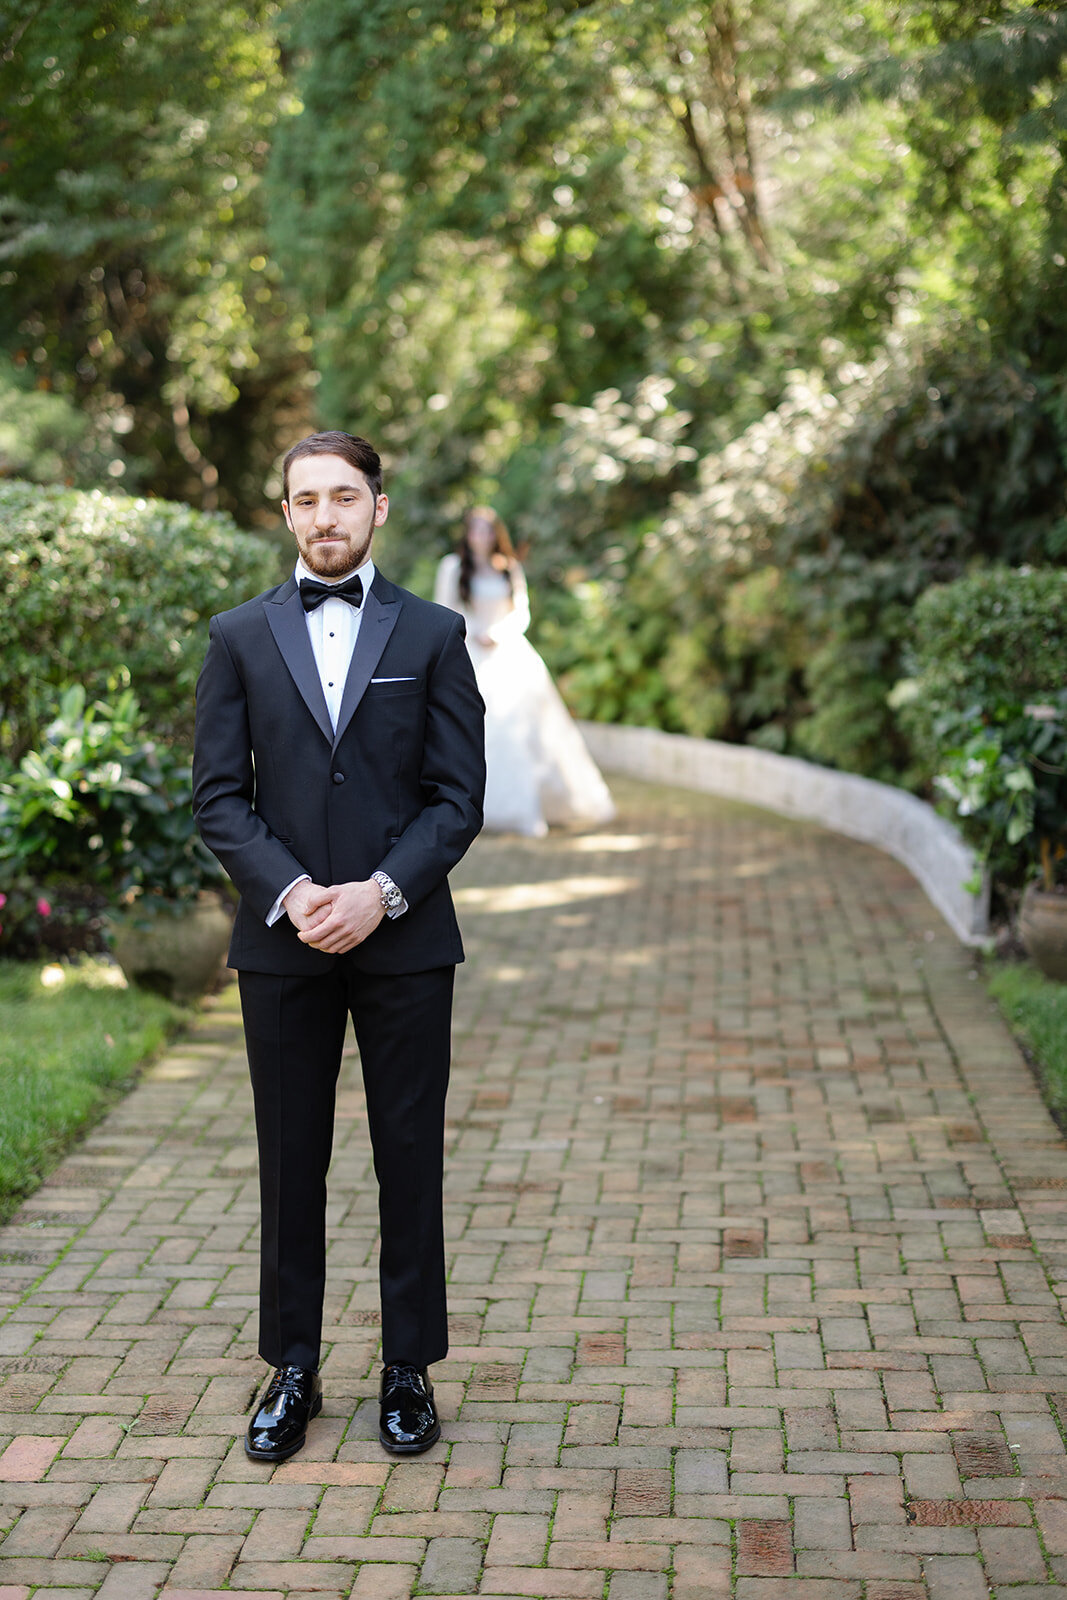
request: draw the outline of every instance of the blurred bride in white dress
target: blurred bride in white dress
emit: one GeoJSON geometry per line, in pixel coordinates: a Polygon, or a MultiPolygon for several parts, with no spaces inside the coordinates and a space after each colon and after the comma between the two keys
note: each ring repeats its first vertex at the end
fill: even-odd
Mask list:
{"type": "Polygon", "coordinates": [[[467,643],[486,708],[486,828],[543,837],[549,824],[602,823],[612,820],[616,809],[606,786],[541,657],[525,638],[530,619],[526,581],[503,521],[491,508],[477,507],[468,512],[458,552],[444,556],[438,568],[434,599],[465,616],[467,643]]]}

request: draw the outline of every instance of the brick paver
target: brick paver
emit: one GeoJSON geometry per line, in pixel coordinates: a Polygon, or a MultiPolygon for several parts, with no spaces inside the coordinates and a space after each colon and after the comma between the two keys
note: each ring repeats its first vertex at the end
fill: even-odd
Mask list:
{"type": "Polygon", "coordinates": [[[245,1459],[240,1438],[264,1369],[255,1354],[257,1186],[250,1099],[232,987],[67,1160],[0,1235],[0,1600],[220,1600],[224,1594],[398,1600],[418,1594],[669,1600],[944,1600],[1067,1595],[1067,1324],[1067,1151],[972,965],[906,872],[891,859],[850,841],[703,796],[620,782],[620,819],[600,834],[480,840],[455,877],[470,960],[460,972],[446,1167],[453,1351],[435,1373],[445,1438],[418,1462],[386,1459],[377,1443],[376,1197],[355,1055],[342,1080],[331,1194],[324,1408],[300,1457],[273,1470],[245,1459]]]}

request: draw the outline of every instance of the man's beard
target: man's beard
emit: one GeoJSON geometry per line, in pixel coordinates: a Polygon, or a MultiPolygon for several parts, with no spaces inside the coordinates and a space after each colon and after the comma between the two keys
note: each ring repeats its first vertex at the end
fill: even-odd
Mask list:
{"type": "Polygon", "coordinates": [[[357,570],[366,560],[372,541],[372,529],[360,543],[326,545],[320,540],[309,540],[302,556],[305,565],[318,576],[333,579],[340,579],[357,570]]]}

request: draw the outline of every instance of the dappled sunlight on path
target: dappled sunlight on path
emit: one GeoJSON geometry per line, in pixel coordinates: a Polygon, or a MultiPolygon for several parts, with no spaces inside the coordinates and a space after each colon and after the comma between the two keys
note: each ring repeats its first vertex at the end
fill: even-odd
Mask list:
{"type": "Polygon", "coordinates": [[[902,867],[866,846],[707,796],[620,782],[618,822],[599,833],[481,838],[453,878],[469,957],[458,978],[446,1174],[452,1353],[434,1372],[445,1437],[422,1459],[393,1463],[377,1446],[376,1196],[354,1046],[342,1077],[331,1188],[324,1408],[301,1455],[273,1470],[245,1459],[240,1440],[262,1367],[255,1354],[257,1187],[251,1104],[231,987],[0,1234],[0,1536],[3,1600],[23,1600],[36,1585],[129,1600],[240,1590],[393,1600],[417,1593],[637,1600],[773,1600],[789,1582],[812,1600],[938,1600],[1067,1594],[1067,1476],[1059,1424],[1067,1393],[1067,1150],[964,952],[902,867]]]}

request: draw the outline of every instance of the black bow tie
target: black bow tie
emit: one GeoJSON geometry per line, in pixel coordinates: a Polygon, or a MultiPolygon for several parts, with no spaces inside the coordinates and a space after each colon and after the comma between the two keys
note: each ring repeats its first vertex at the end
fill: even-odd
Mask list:
{"type": "Polygon", "coordinates": [[[340,598],[358,609],[361,605],[363,597],[363,586],[361,578],[358,573],[339,584],[328,584],[312,579],[300,579],[299,590],[305,612],[310,612],[316,609],[328,598],[340,598]]]}

